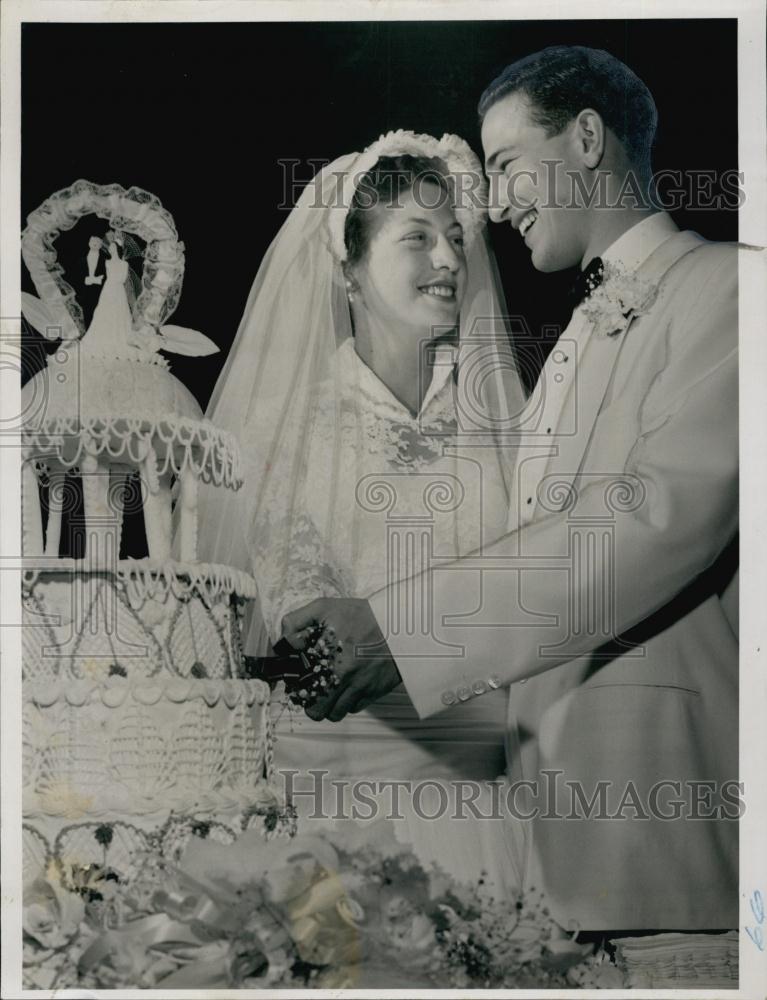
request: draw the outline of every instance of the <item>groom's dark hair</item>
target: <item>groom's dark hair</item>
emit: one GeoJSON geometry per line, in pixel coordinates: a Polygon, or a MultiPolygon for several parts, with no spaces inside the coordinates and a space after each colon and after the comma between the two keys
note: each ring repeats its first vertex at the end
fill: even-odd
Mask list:
{"type": "Polygon", "coordinates": [[[512,93],[519,92],[527,97],[531,105],[530,116],[532,121],[545,129],[549,137],[561,133],[570,121],[584,108],[591,108],[599,112],[606,126],[618,137],[634,166],[649,170],[651,149],[657,125],[657,110],[650,90],[629,67],[606,51],[579,46],[553,46],[523,58],[509,65],[486,89],[480,98],[479,113],[481,120],[495,103],[512,93]]]}

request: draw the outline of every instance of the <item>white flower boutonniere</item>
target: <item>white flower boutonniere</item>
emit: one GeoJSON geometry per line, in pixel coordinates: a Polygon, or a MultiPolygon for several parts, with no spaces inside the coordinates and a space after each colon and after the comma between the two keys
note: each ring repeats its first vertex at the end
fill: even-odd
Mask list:
{"type": "Polygon", "coordinates": [[[631,273],[617,265],[605,261],[603,281],[583,303],[581,307],[592,324],[597,335],[613,337],[625,332],[632,320],[648,310],[657,297],[658,287],[641,280],[636,273],[631,273]]]}

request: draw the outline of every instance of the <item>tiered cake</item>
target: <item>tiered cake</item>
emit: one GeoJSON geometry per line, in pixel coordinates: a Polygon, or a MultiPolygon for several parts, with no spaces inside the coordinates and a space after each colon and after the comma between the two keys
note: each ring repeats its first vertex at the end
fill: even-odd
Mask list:
{"type": "Polygon", "coordinates": [[[272,789],[267,685],[242,677],[241,606],[256,593],[253,579],[231,567],[202,564],[196,560],[198,482],[236,490],[243,484],[236,442],[204,419],[195,398],[170,372],[158,349],[200,355],[217,348],[195,331],[162,325],[179,298],[184,258],[172,219],[155,198],[142,191],[80,182],[53,196],[29,218],[21,249],[40,298],[24,296],[24,315],[45,334],[63,338],[61,346],[23,390],[24,732],[25,882],[56,862],[65,880],[95,864],[129,882],[147,852],[173,857],[192,834],[230,841],[246,826],[274,822],[278,802],[272,789]],[[89,213],[109,222],[106,280],[91,324],[85,331],[82,312],[55,259],[54,238],[89,213]],[[149,558],[120,559],[123,520],[127,513],[143,518],[149,558]],[[137,246],[130,233],[146,242],[140,293],[130,305],[122,247],[137,246]],[[71,525],[79,517],[85,540],[81,558],[60,557],[62,521],[71,525]]]}

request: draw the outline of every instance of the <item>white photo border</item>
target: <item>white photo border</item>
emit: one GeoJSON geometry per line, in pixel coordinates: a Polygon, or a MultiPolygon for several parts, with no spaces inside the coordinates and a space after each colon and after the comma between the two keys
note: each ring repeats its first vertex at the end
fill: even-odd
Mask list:
{"type": "MultiPolygon", "coordinates": [[[[247,21],[570,20],[727,17],[738,19],[738,68],[739,170],[743,171],[745,199],[739,213],[740,241],[755,248],[767,247],[767,113],[763,0],[612,0],[608,10],[604,0],[540,0],[534,6],[522,0],[284,0],[6,0],[0,8],[0,71],[2,83],[0,189],[2,232],[0,251],[0,342],[17,343],[20,332],[20,51],[22,22],[212,22],[247,21]]],[[[747,808],[740,825],[740,982],[737,990],[698,990],[694,998],[745,998],[759,1000],[767,995],[767,954],[756,947],[746,930],[755,924],[751,901],[756,890],[767,896],[767,784],[764,780],[764,718],[767,707],[767,617],[762,606],[767,590],[767,528],[764,523],[767,441],[767,414],[764,402],[767,379],[767,288],[764,253],[743,251],[740,263],[740,336],[741,550],[744,585],[741,589],[740,761],[747,808]]],[[[20,471],[13,439],[3,438],[11,447],[0,447],[0,669],[2,777],[2,997],[145,997],[147,991],[23,991],[21,985],[21,778],[20,769],[21,671],[20,586],[20,471]]],[[[0,422],[21,412],[18,367],[0,364],[0,422]]],[[[384,995],[436,997],[517,996],[551,998],[552,990],[394,991],[384,995]]],[[[270,990],[173,991],[151,991],[154,998],[267,997],[270,990]]],[[[280,997],[383,996],[377,991],[280,990],[280,997]]],[[[558,997],[637,998],[637,990],[555,991],[558,997]]],[[[641,996],[691,997],[690,990],[646,990],[641,996]]],[[[716,136],[716,123],[712,121],[712,142],[716,136]]]]}

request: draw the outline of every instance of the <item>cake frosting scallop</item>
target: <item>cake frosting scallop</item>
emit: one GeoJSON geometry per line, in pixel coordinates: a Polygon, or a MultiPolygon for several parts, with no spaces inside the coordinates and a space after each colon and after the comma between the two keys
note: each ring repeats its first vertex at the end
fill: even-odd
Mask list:
{"type": "Polygon", "coordinates": [[[252,825],[272,828],[281,815],[272,779],[267,684],[244,676],[240,635],[243,604],[256,595],[253,578],[231,567],[197,561],[197,488],[200,480],[228,490],[242,486],[240,459],[234,439],[205,420],[193,395],[171,373],[159,349],[200,356],[218,349],[200,333],[165,323],[178,302],[185,259],[172,218],[155,197],[139,189],[79,182],[55,194],[29,216],[21,250],[39,297],[23,295],[24,317],[45,334],[62,340],[45,367],[23,387],[22,519],[23,529],[23,786],[25,885],[56,864],[64,880],[97,865],[129,884],[149,855],[174,858],[195,834],[229,842],[252,825]],[[86,283],[102,285],[89,327],[56,259],[55,238],[88,214],[108,222],[106,238],[91,237],[86,283]],[[149,556],[140,559],[120,558],[123,526],[127,514],[142,516],[149,556]],[[80,557],[62,556],[62,526],[78,520],[85,544],[80,557]],[[141,276],[129,274],[131,258],[144,258],[141,276]],[[81,506],[71,484],[80,480],[81,506]]]}

